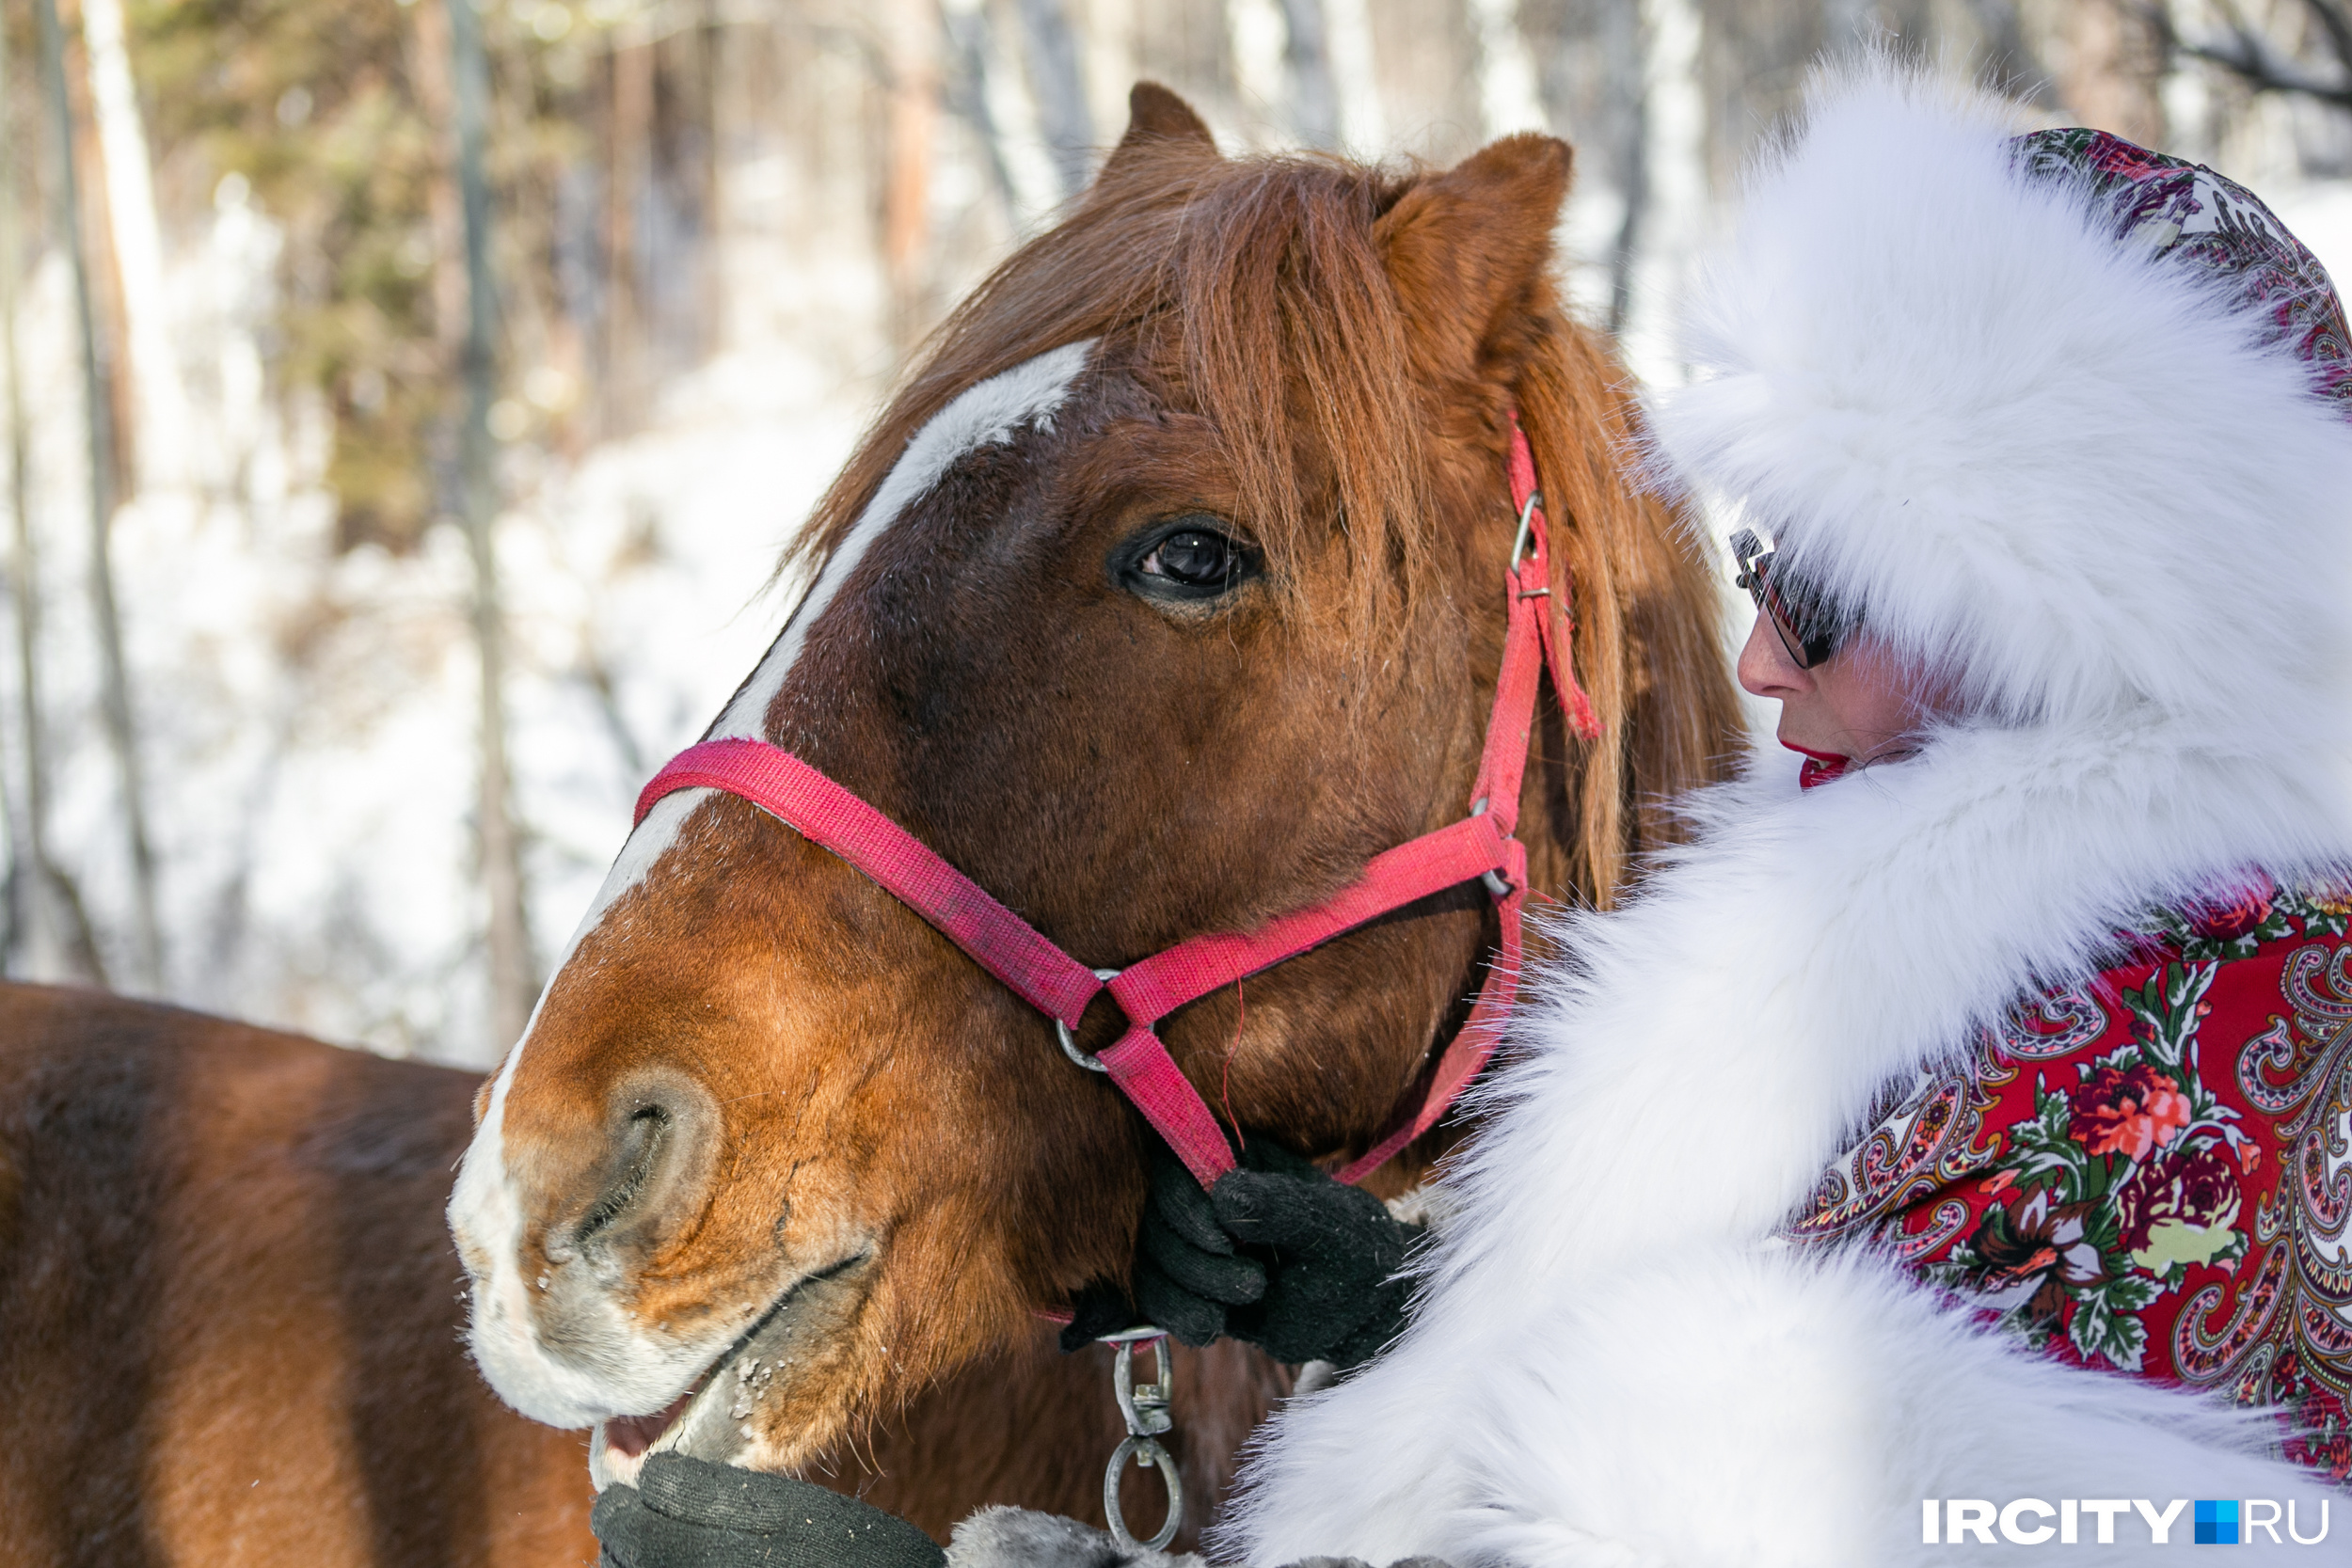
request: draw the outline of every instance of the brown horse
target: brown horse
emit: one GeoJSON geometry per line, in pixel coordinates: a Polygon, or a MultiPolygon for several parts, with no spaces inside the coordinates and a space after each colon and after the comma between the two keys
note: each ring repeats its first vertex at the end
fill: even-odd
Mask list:
{"type": "MultiPolygon", "coordinates": [[[[1013,257],[959,310],[818,509],[803,602],[709,733],[781,745],[883,812],[1089,966],[1122,966],[1201,931],[1241,930],[1333,894],[1379,852],[1462,816],[1491,705],[1514,523],[1504,472],[1514,410],[1531,436],[1557,536],[1554,601],[1575,606],[1574,658],[1605,727],[1597,744],[1572,740],[1551,714],[1521,797],[1534,885],[1556,895],[1601,903],[1659,825],[1645,802],[1707,777],[1735,726],[1712,589],[1668,511],[1631,493],[1619,462],[1635,417],[1603,348],[1564,317],[1547,273],[1570,154],[1550,137],[1513,136],[1434,178],[1314,159],[1226,160],[1180,101],[1140,87],[1128,133],[1069,219],[1013,257]]],[[[1105,1081],[1073,1068],[1045,1020],[875,883],[745,800],[702,788],[663,799],[629,839],[526,1034],[489,1085],[449,1212],[472,1288],[471,1346],[489,1381],[520,1411],[593,1437],[598,1474],[626,1479],[652,1441],[779,1471],[808,1465],[934,1383],[1036,1342],[1039,1315],[1126,1271],[1143,1192],[1143,1124],[1105,1081]]],[[[1233,1128],[1321,1158],[1366,1148],[1462,1011],[1495,925],[1475,883],[1421,903],[1176,1012],[1161,1029],[1176,1063],[1233,1128]]],[[[1075,1463],[1047,1507],[1088,1514],[1096,1472],[1075,1463]]],[[[1079,1043],[1108,1044],[1117,1008],[1098,1004],[1079,1043]]]]}
{"type": "MultiPolygon", "coordinates": [[[[1006,1501],[1101,1521],[1100,1465],[1120,1433],[1101,1350],[1061,1357],[1037,1311],[1125,1268],[1142,1189],[1139,1123],[1102,1081],[1069,1065],[1045,1023],[875,887],[739,800],[673,796],[632,839],[526,1039],[466,1116],[474,1080],[169,1010],[40,988],[0,988],[0,1563],[522,1564],[593,1560],[581,1439],[507,1411],[460,1360],[459,1258],[438,1218],[451,1167],[468,1159],[453,1211],[475,1282],[476,1355],[522,1409],[574,1427],[603,1419],[598,1465],[624,1469],[684,1393],[706,1387],[744,1406],[742,1463],[801,1468],[939,1533],[976,1506],[1006,1501]],[[752,1378],[712,1376],[762,1320],[800,1340],[752,1378]]],[[[1607,727],[1597,745],[1572,740],[1549,706],[1520,818],[1538,891],[1603,903],[1666,826],[1654,803],[1713,772],[1736,724],[1710,584],[1677,544],[1677,519],[1623,477],[1635,416],[1605,347],[1563,314],[1544,274],[1566,150],[1542,137],[1502,142],[1444,177],[1378,172],[1322,160],[1226,162],[1180,102],[1139,87],[1130,131],[1078,212],[1009,261],[958,315],[830,494],[809,548],[818,585],[717,730],[778,739],[862,793],[1089,963],[1120,963],[1198,931],[1240,927],[1329,893],[1375,852],[1460,813],[1492,691],[1511,527],[1502,453],[1516,405],[1541,464],[1580,672],[1607,727]]],[[[1238,1129],[1321,1155],[1362,1148],[1460,1014],[1494,920],[1476,888],[1424,903],[1175,1014],[1164,1031],[1177,1060],[1238,1129]]],[[[1178,1353],[1178,1447],[1196,1524],[1223,1492],[1237,1447],[1288,1377],[1252,1352],[1178,1353]]]]}

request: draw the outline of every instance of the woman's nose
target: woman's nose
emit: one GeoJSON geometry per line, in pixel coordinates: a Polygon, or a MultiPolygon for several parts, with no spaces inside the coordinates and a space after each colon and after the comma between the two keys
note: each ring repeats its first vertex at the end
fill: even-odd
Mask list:
{"type": "Polygon", "coordinates": [[[1744,690],[1760,698],[1783,699],[1803,693],[1810,685],[1808,673],[1795,664],[1763,615],[1759,611],[1738,658],[1738,678],[1744,690]]]}

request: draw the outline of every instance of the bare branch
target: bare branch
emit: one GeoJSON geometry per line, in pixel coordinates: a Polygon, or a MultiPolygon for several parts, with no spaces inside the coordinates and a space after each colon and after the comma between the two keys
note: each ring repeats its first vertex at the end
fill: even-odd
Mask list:
{"type": "Polygon", "coordinates": [[[2337,81],[2322,77],[2285,53],[2230,7],[2227,32],[2196,39],[2182,38],[2164,4],[2145,4],[2137,8],[2154,29],[2165,53],[2200,59],[2226,70],[2255,91],[2280,91],[2299,94],[2352,111],[2352,15],[2333,0],[2309,0],[2346,73],[2337,81]]]}
{"type": "Polygon", "coordinates": [[[2352,8],[2339,0],[2307,0],[2307,5],[2321,29],[2326,33],[2338,63],[2352,78],[2352,8]]]}

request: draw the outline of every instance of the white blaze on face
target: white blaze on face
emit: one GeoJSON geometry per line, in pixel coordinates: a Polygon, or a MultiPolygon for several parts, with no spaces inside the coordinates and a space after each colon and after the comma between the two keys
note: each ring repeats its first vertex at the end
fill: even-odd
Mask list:
{"type": "MultiPolygon", "coordinates": [[[[613,1306],[604,1309],[604,1324],[569,1324],[596,1348],[558,1362],[540,1345],[532,1326],[530,1301],[538,1284],[519,1267],[524,1215],[503,1161],[502,1122],[506,1099],[531,1032],[528,1026],[499,1071],[484,1118],[463,1161],[448,1217],[472,1283],[471,1344],[478,1365],[500,1395],[528,1417],[560,1427],[585,1427],[612,1415],[647,1414],[664,1407],[687,1386],[733,1332],[714,1349],[704,1336],[691,1345],[656,1342],[613,1306]]],[[[708,738],[762,738],[768,710],[797,662],[812,630],[874,544],[963,456],[981,448],[1007,443],[1026,425],[1048,431],[1093,349],[1089,340],[1053,350],[967,388],[914,435],[750,679],[723,711],[708,738]]],[[[677,791],[657,803],[625,844],[558,966],[557,973],[623,895],[639,884],[672,845],[685,819],[707,791],[677,791]]]]}

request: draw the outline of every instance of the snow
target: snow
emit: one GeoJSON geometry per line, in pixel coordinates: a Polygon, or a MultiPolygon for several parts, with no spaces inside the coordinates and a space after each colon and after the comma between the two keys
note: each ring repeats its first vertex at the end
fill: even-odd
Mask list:
{"type": "MultiPolygon", "coordinates": [[[[461,535],[444,527],[405,560],[372,545],[337,554],[332,501],[307,478],[321,472],[325,439],[316,412],[265,397],[262,361],[277,233],[228,181],[208,234],[177,260],[168,282],[204,473],[181,488],[148,488],[117,515],[113,546],[160,884],[169,998],[383,1051],[486,1067],[495,1059],[480,941],[486,911],[474,874],[475,671],[468,621],[473,583],[461,535]]],[[[846,263],[797,271],[739,336],[751,340],[667,388],[650,429],[562,466],[513,448],[498,547],[511,626],[511,758],[540,961],[552,958],[626,833],[636,789],[667,754],[691,741],[757,659],[784,612],[770,580],[781,550],[841,464],[878,395],[879,301],[866,269],[846,263]]],[[[111,980],[133,990],[128,858],[120,825],[119,771],[96,719],[99,677],[87,593],[88,525],[79,396],[27,399],[40,603],[40,675],[52,759],[51,847],[87,904],[111,980]]],[[[68,276],[55,259],[36,271],[19,317],[25,386],[77,388],[68,276]]],[[[12,636],[0,673],[8,767],[23,758],[12,636]]],[[[68,958],[54,943],[19,954],[19,975],[72,978],[68,958]]]]}

